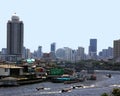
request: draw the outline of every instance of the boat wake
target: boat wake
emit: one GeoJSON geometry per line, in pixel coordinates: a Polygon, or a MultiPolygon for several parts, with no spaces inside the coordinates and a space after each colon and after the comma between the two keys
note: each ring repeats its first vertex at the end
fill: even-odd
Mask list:
{"type": "Polygon", "coordinates": [[[120,87],[120,85],[116,84],[112,85],[109,86],[111,87],[120,87]]]}
{"type": "Polygon", "coordinates": [[[91,86],[83,86],[83,88],[95,88],[97,86],[93,85],[89,85],[91,86]]]}
{"type": "Polygon", "coordinates": [[[42,92],[38,93],[43,95],[44,94],[58,94],[63,92],[59,91],[50,91],[48,92],[44,91],[46,92],[42,92]]]}

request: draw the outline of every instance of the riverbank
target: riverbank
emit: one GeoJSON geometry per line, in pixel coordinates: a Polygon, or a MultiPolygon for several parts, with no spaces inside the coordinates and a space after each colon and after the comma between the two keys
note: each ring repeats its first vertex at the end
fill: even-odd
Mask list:
{"type": "Polygon", "coordinates": [[[45,81],[45,79],[38,78],[30,79],[20,79],[11,77],[7,77],[1,80],[0,81],[0,87],[10,87],[17,86],[30,84],[39,83],[45,81]]]}
{"type": "Polygon", "coordinates": [[[48,82],[43,82],[32,84],[20,86],[14,87],[10,88],[12,87],[5,87],[7,88],[1,87],[0,90],[0,96],[101,96],[102,93],[107,92],[109,93],[112,89],[116,87],[120,87],[120,86],[117,85],[120,85],[120,77],[119,72],[114,71],[98,70],[96,72],[97,80],[93,81],[92,80],[88,80],[84,82],[82,82],[71,84],[56,83],[48,82]],[[78,88],[70,90],[70,92],[65,92],[63,93],[59,92],[63,89],[70,88],[73,86],[81,85],[81,84],[85,86],[82,88],[78,88]],[[106,73],[111,73],[112,75],[112,77],[110,78],[106,77],[106,73]],[[40,88],[41,86],[44,87],[44,90],[39,90],[39,91],[35,88],[40,88]]]}

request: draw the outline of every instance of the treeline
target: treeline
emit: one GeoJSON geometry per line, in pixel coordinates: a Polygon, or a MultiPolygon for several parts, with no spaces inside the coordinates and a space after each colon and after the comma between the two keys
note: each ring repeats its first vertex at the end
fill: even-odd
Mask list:
{"type": "Polygon", "coordinates": [[[69,67],[70,68],[74,68],[78,71],[89,69],[102,70],[117,70],[115,71],[120,70],[120,62],[107,61],[103,61],[89,60],[82,60],[84,61],[76,62],[77,63],[68,62],[64,63],[67,65],[64,65],[68,68],[69,67]]]}

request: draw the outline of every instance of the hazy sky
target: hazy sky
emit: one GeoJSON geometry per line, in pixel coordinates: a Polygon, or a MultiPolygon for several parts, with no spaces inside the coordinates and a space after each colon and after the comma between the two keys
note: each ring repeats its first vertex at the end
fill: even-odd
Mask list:
{"type": "Polygon", "coordinates": [[[6,48],[6,25],[7,21],[11,19],[12,14],[16,12],[17,14],[24,23],[24,46],[31,49],[31,51],[37,50],[38,46],[43,46],[43,51],[45,52],[49,52],[51,43],[56,42],[56,47],[58,48],[69,47],[73,49],[77,49],[79,45],[80,46],[84,47],[87,54],[89,44],[89,40],[90,38],[94,38],[98,39],[98,51],[103,50],[101,49],[106,48],[109,46],[113,47],[113,40],[115,40],[120,39],[120,0],[1,0],[0,9],[0,49],[5,48],[6,48]]]}

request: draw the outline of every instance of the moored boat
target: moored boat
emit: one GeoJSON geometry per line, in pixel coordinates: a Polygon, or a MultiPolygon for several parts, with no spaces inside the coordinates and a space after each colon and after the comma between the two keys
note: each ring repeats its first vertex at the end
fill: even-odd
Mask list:
{"type": "Polygon", "coordinates": [[[70,83],[68,84],[73,83],[79,82],[79,79],[75,77],[68,75],[62,75],[61,77],[53,78],[52,81],[54,83],[66,83],[64,84],[70,83]]]}

